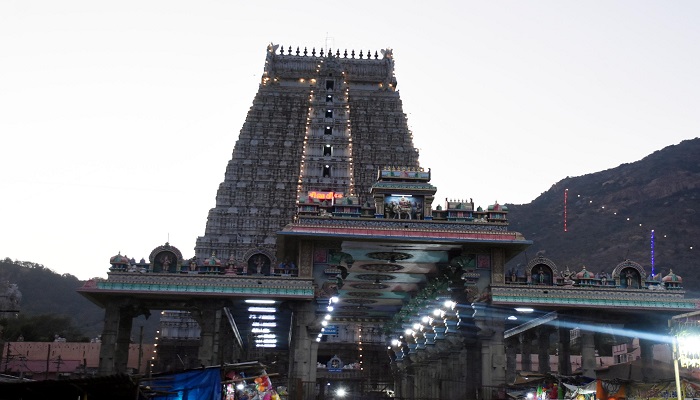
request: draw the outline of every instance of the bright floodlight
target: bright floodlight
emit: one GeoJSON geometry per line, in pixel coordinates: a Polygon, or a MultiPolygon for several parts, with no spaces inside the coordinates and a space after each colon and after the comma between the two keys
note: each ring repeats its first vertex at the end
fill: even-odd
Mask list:
{"type": "Polygon", "coordinates": [[[330,298],[330,300],[333,304],[334,303],[338,302],[339,298],[336,296],[334,296],[330,298]]]}
{"type": "Polygon", "coordinates": [[[678,355],[678,359],[681,365],[681,366],[695,368],[700,367],[700,360],[697,355],[700,347],[700,337],[693,333],[677,336],[678,355]]]}
{"type": "Polygon", "coordinates": [[[246,299],[245,302],[249,304],[274,304],[275,302],[275,300],[262,299],[246,299]]]}
{"type": "Polygon", "coordinates": [[[427,316],[423,316],[421,320],[424,324],[425,324],[429,323],[430,319],[431,318],[427,316]]]}
{"type": "Polygon", "coordinates": [[[277,311],[276,308],[270,307],[249,307],[248,310],[249,312],[260,313],[274,313],[277,311]]]}
{"type": "Polygon", "coordinates": [[[534,312],[534,308],[522,307],[520,308],[515,308],[515,311],[522,313],[529,313],[534,312]]]}
{"type": "Polygon", "coordinates": [[[339,397],[345,397],[345,396],[347,393],[345,389],[344,388],[340,388],[336,391],[336,395],[339,397]]]}

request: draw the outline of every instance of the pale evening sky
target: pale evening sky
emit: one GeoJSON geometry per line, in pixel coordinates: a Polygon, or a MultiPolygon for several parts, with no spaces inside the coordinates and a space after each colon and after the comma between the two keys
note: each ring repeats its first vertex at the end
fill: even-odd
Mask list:
{"type": "Polygon", "coordinates": [[[64,1],[0,0],[0,257],[40,263],[59,273],[69,273],[83,279],[107,274],[109,257],[119,252],[140,259],[168,240],[188,258],[193,256],[196,237],[204,234],[208,210],[214,206],[216,191],[261,78],[267,44],[271,42],[285,46],[377,51],[390,46],[394,51],[398,87],[423,167],[432,169],[438,198],[471,198],[482,207],[494,203],[528,203],[563,178],[595,172],[638,160],[664,147],[698,136],[700,125],[700,1],[327,1],[180,1],[176,0],[64,1]]]}

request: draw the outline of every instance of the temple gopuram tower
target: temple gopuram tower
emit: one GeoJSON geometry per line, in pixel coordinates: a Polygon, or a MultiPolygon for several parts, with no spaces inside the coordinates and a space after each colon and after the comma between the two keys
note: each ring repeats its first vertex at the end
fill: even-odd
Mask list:
{"type": "Polygon", "coordinates": [[[362,202],[372,202],[368,195],[379,168],[393,166],[419,168],[418,151],[414,146],[394,76],[394,61],[391,49],[364,53],[300,49],[293,50],[271,44],[267,48],[264,71],[259,88],[240,133],[216,196],[216,206],[210,210],[204,236],[198,237],[195,252],[199,262],[214,254],[220,259],[261,272],[277,261],[275,249],[276,233],[294,219],[300,194],[326,198],[355,195],[362,202]]]}

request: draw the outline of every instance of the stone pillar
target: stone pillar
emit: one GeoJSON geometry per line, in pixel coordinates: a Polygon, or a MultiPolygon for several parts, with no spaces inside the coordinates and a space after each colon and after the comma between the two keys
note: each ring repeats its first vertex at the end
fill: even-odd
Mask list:
{"type": "Polygon", "coordinates": [[[384,195],[379,194],[375,194],[373,197],[375,205],[375,217],[378,218],[384,218],[385,214],[385,209],[384,211],[385,206],[384,201],[384,195]]]}
{"type": "Polygon", "coordinates": [[[474,386],[469,377],[473,375],[475,371],[470,368],[469,361],[473,349],[470,346],[462,349],[459,355],[459,363],[457,367],[453,369],[453,376],[455,381],[453,385],[453,389],[458,389],[458,395],[462,398],[470,398],[475,396],[475,391],[474,386]]]}
{"type": "Polygon", "coordinates": [[[466,389],[467,395],[464,397],[468,399],[474,398],[478,398],[479,389],[481,386],[482,379],[481,366],[481,353],[480,344],[473,344],[468,346],[467,351],[465,378],[467,388],[466,389]]]}
{"type": "Polygon", "coordinates": [[[596,378],[595,367],[596,369],[596,359],[594,337],[594,332],[587,330],[581,330],[581,344],[582,366],[582,375],[591,378],[596,378]]]}
{"type": "Polygon", "coordinates": [[[413,389],[413,398],[417,398],[419,399],[426,398],[430,398],[429,392],[431,388],[425,386],[427,373],[425,366],[414,364],[414,372],[412,381],[413,389]]]}
{"type": "Polygon", "coordinates": [[[505,340],[506,358],[506,383],[512,383],[515,381],[517,372],[517,359],[516,361],[519,345],[518,336],[513,336],[505,340]]]}
{"type": "Polygon", "coordinates": [[[406,362],[397,359],[392,365],[393,374],[394,378],[394,382],[395,398],[408,398],[405,394],[404,389],[404,385],[406,377],[406,362]]]}
{"type": "Polygon", "coordinates": [[[116,344],[114,360],[115,373],[128,373],[127,369],[128,361],[129,348],[131,341],[131,333],[133,321],[133,314],[127,310],[121,309],[120,311],[118,328],[116,338],[116,344]]]}
{"type": "Polygon", "coordinates": [[[456,397],[461,397],[457,389],[453,387],[454,376],[452,372],[459,367],[458,360],[459,362],[458,352],[455,351],[453,356],[447,359],[443,359],[440,363],[439,368],[436,372],[436,377],[435,377],[438,389],[434,394],[435,398],[444,398],[440,395],[443,393],[449,393],[456,397]]]}
{"type": "Polygon", "coordinates": [[[100,357],[99,361],[98,374],[102,376],[114,374],[115,370],[115,361],[116,341],[120,318],[120,309],[118,304],[114,302],[110,302],[106,305],[103,330],[101,337],[100,357]]]}
{"type": "Polygon", "coordinates": [[[413,366],[406,367],[406,374],[403,383],[402,387],[402,391],[404,395],[403,399],[410,400],[415,399],[415,395],[416,375],[417,372],[413,366]]]}
{"type": "Polygon", "coordinates": [[[423,213],[425,221],[426,220],[431,220],[433,219],[432,212],[432,204],[434,200],[434,196],[425,196],[424,199],[424,208],[423,213]]]}
{"type": "Polygon", "coordinates": [[[642,378],[644,383],[650,382],[654,380],[653,353],[653,348],[654,342],[649,339],[639,339],[640,350],[640,354],[642,362],[642,378]]]}
{"type": "Polygon", "coordinates": [[[316,341],[317,335],[320,331],[320,323],[315,320],[315,308],[313,302],[298,302],[289,304],[293,309],[292,320],[292,336],[290,344],[289,374],[290,382],[295,382],[294,386],[298,391],[300,390],[304,393],[294,393],[292,398],[306,400],[310,400],[315,398],[315,392],[318,344],[316,341]]]}
{"type": "Polygon", "coordinates": [[[198,354],[199,363],[203,366],[211,366],[217,364],[215,348],[216,325],[216,317],[217,311],[215,307],[209,304],[202,304],[197,311],[190,313],[198,322],[200,329],[200,338],[198,354]]]}
{"type": "Polygon", "coordinates": [[[550,335],[551,331],[549,327],[545,326],[540,326],[537,328],[538,348],[538,372],[545,374],[550,372],[549,355],[550,335]]]}
{"type": "Polygon", "coordinates": [[[570,329],[567,327],[560,324],[558,331],[559,338],[558,345],[558,371],[560,375],[571,375],[570,348],[570,329]]]}
{"type": "Polygon", "coordinates": [[[449,357],[443,364],[438,379],[441,381],[440,390],[435,398],[444,399],[448,399],[452,398],[459,399],[466,399],[474,397],[474,392],[470,390],[471,386],[469,381],[473,372],[469,370],[468,361],[468,352],[466,347],[461,349],[455,349],[449,357]]]}
{"type": "Polygon", "coordinates": [[[519,334],[520,347],[521,359],[521,370],[523,371],[532,372],[531,357],[531,349],[532,339],[531,335],[529,331],[526,331],[519,334]]]}
{"type": "Polygon", "coordinates": [[[481,370],[482,374],[481,385],[484,390],[481,397],[486,399],[495,396],[499,389],[505,387],[505,352],[503,335],[504,327],[504,317],[497,314],[485,304],[479,303],[473,303],[474,311],[474,321],[479,330],[477,334],[481,347],[481,370]]]}

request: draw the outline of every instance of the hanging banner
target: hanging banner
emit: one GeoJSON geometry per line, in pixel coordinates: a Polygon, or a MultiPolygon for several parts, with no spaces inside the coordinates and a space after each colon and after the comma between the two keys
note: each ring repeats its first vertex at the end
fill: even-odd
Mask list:
{"type": "MultiPolygon", "coordinates": [[[[630,384],[627,398],[633,399],[662,400],[675,399],[677,398],[675,382],[671,381],[669,382],[665,382],[649,384],[635,383],[630,384]]],[[[692,399],[700,397],[700,386],[686,381],[682,381],[681,386],[685,399],[692,399]]]]}

